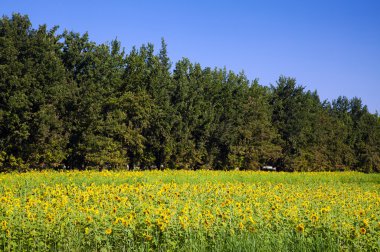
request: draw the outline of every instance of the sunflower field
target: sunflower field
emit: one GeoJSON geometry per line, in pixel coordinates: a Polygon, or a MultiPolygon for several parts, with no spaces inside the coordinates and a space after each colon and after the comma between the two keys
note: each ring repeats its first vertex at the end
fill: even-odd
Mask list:
{"type": "Polygon", "coordinates": [[[280,173],[237,171],[148,171],[142,172],[44,171],[45,172],[12,173],[0,175],[0,251],[274,251],[380,251],[380,174],[365,174],[353,172],[331,173],[280,173]]]}

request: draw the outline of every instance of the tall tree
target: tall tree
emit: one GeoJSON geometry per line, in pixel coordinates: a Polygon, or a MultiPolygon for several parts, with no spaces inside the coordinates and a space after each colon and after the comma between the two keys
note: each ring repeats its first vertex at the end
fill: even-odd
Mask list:
{"type": "Polygon", "coordinates": [[[226,69],[206,68],[185,58],[176,62],[173,71],[166,44],[162,38],[160,50],[156,53],[153,44],[143,45],[126,53],[117,40],[102,44],[96,44],[89,39],[89,35],[66,31],[62,34],[57,34],[57,26],[49,30],[44,24],[34,29],[27,16],[16,15],[0,18],[0,169],[52,168],[67,165],[73,168],[104,168],[113,169],[161,167],[195,169],[256,169],[266,164],[275,165],[284,170],[307,171],[336,170],[355,170],[367,172],[380,172],[380,119],[378,114],[371,114],[359,98],[339,97],[331,102],[321,101],[316,91],[312,92],[297,84],[295,79],[281,76],[275,86],[267,87],[260,86],[257,80],[250,82],[243,72],[237,74],[226,69]]]}
{"type": "Polygon", "coordinates": [[[27,16],[15,14],[10,19],[6,17],[0,20],[0,65],[0,97],[1,103],[0,149],[6,153],[10,160],[18,160],[17,165],[21,167],[24,162],[35,167],[46,166],[55,166],[62,162],[66,156],[67,135],[64,129],[62,118],[64,111],[66,99],[69,95],[69,86],[65,74],[65,69],[60,59],[61,45],[59,41],[59,36],[55,35],[57,27],[48,30],[44,24],[37,29],[33,29],[27,16]]]}

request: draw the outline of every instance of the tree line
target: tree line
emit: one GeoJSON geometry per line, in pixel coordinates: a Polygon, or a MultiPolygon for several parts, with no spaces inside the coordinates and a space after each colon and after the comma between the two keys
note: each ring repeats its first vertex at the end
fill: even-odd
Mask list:
{"type": "Polygon", "coordinates": [[[159,168],[182,169],[258,169],[264,165],[272,165],[286,171],[356,170],[367,172],[380,172],[380,115],[370,113],[360,98],[339,97],[331,102],[321,101],[317,93],[309,91],[297,84],[295,79],[281,76],[275,85],[261,86],[257,80],[249,81],[243,72],[237,73],[218,68],[203,67],[184,58],[172,65],[167,53],[167,45],[163,39],[160,48],[156,53],[152,44],[134,47],[127,53],[118,40],[100,44],[92,43],[87,33],[83,34],[68,31],[58,34],[58,26],[48,29],[45,24],[34,29],[28,17],[15,13],[11,17],[3,16],[0,20],[0,171],[55,168],[78,169],[104,168],[109,169],[159,168]]]}

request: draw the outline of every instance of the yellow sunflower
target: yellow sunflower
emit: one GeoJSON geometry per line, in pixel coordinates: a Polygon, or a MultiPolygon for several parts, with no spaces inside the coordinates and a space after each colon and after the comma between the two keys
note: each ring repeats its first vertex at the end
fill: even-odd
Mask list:
{"type": "Polygon", "coordinates": [[[303,223],[301,223],[297,225],[296,230],[296,231],[301,233],[305,231],[304,230],[305,228],[303,223]]]}

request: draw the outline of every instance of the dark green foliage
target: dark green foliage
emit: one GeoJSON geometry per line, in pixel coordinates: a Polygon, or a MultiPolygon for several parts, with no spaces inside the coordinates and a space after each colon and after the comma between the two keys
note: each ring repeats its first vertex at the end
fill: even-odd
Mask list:
{"type": "Polygon", "coordinates": [[[142,169],[156,168],[215,169],[258,169],[264,165],[273,165],[288,171],[355,170],[370,172],[380,172],[380,119],[378,114],[370,114],[359,98],[340,97],[331,103],[320,100],[316,92],[307,91],[292,78],[280,77],[276,85],[269,88],[259,85],[257,80],[250,82],[242,72],[238,74],[222,69],[203,68],[185,58],[175,63],[173,70],[164,39],[157,55],[152,44],[144,45],[125,54],[118,40],[99,45],[89,40],[88,34],[80,34],[66,31],[62,34],[57,34],[57,28],[48,29],[44,24],[37,29],[33,28],[27,16],[15,14],[11,17],[0,18],[0,169],[4,171],[52,168],[69,168],[130,169],[138,167],[142,169]]]}
{"type": "Polygon", "coordinates": [[[37,29],[32,29],[29,18],[16,14],[10,19],[6,17],[0,20],[0,126],[0,150],[6,154],[4,164],[22,169],[28,166],[37,167],[56,166],[66,158],[66,145],[68,141],[68,135],[64,128],[63,115],[65,111],[64,104],[69,92],[65,68],[60,57],[60,49],[59,36],[55,35],[56,28],[49,30],[45,26],[41,26],[37,29]]]}

